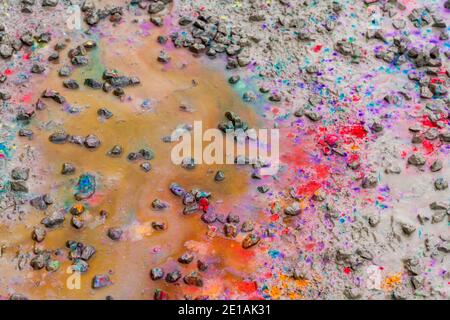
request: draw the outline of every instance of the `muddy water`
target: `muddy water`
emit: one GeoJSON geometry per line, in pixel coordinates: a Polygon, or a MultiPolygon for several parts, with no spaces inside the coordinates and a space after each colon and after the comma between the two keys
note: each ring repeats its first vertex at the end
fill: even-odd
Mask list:
{"type": "MultiPolygon", "coordinates": [[[[78,69],[71,77],[81,84],[87,76],[100,80],[104,68],[117,69],[121,74],[139,76],[142,85],[125,89],[127,98],[123,101],[112,95],[82,86],[79,90],[64,89],[56,69],[36,83],[35,100],[45,88],[58,90],[70,104],[81,109],[80,113],[72,114],[53,101],[46,101],[48,108],[38,114],[32,125],[36,138],[29,144],[36,149],[35,173],[40,181],[29,190],[36,194],[51,193],[56,200],[51,210],[67,208],[76,203],[73,194],[79,174],[86,172],[94,174],[97,180],[97,190],[94,196],[83,202],[87,209],[82,215],[86,226],[78,231],[70,225],[70,213],[66,217],[64,226],[48,232],[47,238],[37,247],[49,249],[63,248],[67,239],[76,240],[95,247],[98,251],[89,262],[89,271],[81,276],[81,289],[69,290],[65,283],[70,275],[65,272],[71,263],[66,258],[67,250],[59,259],[63,264],[58,272],[30,271],[19,272],[11,266],[5,267],[13,288],[33,298],[72,298],[76,299],[95,298],[101,299],[108,295],[124,299],[150,299],[156,288],[166,290],[172,298],[182,298],[185,294],[218,296],[229,286],[232,290],[235,284],[253,271],[253,252],[240,247],[241,235],[236,241],[214,237],[214,230],[201,223],[199,213],[188,217],[182,214],[181,200],[168,191],[169,183],[176,182],[188,190],[196,188],[212,192],[212,208],[218,212],[225,214],[232,212],[258,220],[256,213],[236,211],[248,191],[249,177],[247,169],[228,165],[201,165],[190,172],[170,162],[170,153],[174,144],[162,142],[161,137],[170,134],[178,124],[202,120],[204,128],[215,128],[227,110],[236,111],[253,126],[259,125],[250,107],[244,105],[232,91],[223,76],[207,68],[204,63],[183,50],[167,49],[172,58],[170,64],[162,65],[155,60],[162,47],[156,43],[156,36],[166,33],[164,29],[148,29],[148,24],[140,25],[127,24],[119,29],[105,31],[99,42],[99,47],[89,53],[92,62],[90,66],[78,69]],[[211,263],[210,270],[204,274],[205,286],[201,289],[178,285],[167,285],[164,281],[152,282],[149,277],[151,267],[164,266],[167,271],[178,269],[185,273],[196,268],[196,260],[186,268],[175,261],[187,249],[194,251],[198,257],[211,263]],[[56,145],[48,142],[48,136],[58,128],[75,135],[96,134],[103,144],[94,151],[72,144],[56,145]],[[151,162],[152,170],[146,174],[139,166],[140,162],[129,162],[125,156],[144,147],[152,149],[156,155],[151,162]],[[98,273],[110,273],[113,286],[99,290],[91,290],[91,278],[98,273]],[[120,242],[111,241],[106,234],[109,227],[122,227],[125,232],[120,242]],[[124,153],[120,158],[107,157],[106,152],[115,144],[123,145],[124,153]],[[163,211],[153,211],[150,203],[156,198],[169,202],[170,207],[163,211]],[[76,174],[69,176],[60,175],[63,162],[73,163],[77,168],[76,174]],[[99,120],[96,109],[106,107],[115,114],[110,120],[99,120]],[[167,222],[167,231],[153,231],[151,221],[167,222]],[[214,181],[214,172],[219,169],[225,172],[226,180],[219,183],[214,181]],[[142,35],[142,29],[148,34],[137,42],[130,35],[142,35]],[[193,112],[180,111],[180,105],[192,106],[193,112]],[[106,220],[101,219],[99,213],[102,209],[108,212],[106,220]],[[147,100],[150,106],[143,108],[142,103],[147,100]]],[[[22,225],[11,227],[2,227],[1,231],[10,241],[8,254],[13,254],[13,248],[24,252],[32,248],[31,230],[43,217],[45,213],[32,210],[22,225]]]]}

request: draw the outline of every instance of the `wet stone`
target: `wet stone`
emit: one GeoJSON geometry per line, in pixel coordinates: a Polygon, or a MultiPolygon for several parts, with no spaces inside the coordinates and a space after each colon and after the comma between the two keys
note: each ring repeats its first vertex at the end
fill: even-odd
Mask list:
{"type": "Polygon", "coordinates": [[[238,233],[238,229],[237,228],[234,224],[228,223],[224,225],[224,232],[226,237],[228,237],[232,238],[236,237],[238,233]]]}
{"type": "Polygon", "coordinates": [[[47,215],[41,222],[44,226],[48,228],[52,228],[62,224],[64,222],[65,218],[65,212],[62,210],[57,210],[59,211],[55,211],[52,213],[47,215]]]}
{"type": "Polygon", "coordinates": [[[108,151],[108,155],[113,157],[117,157],[121,155],[123,153],[123,149],[122,146],[118,145],[116,145],[112,147],[110,151],[108,151]]]}
{"type": "Polygon", "coordinates": [[[28,193],[28,188],[25,182],[23,181],[10,181],[10,187],[12,191],[17,192],[24,193],[28,193]]]}
{"type": "Polygon", "coordinates": [[[242,246],[245,250],[246,249],[250,248],[256,245],[260,242],[260,238],[258,235],[251,233],[246,236],[242,242],[242,246]]]}
{"type": "Polygon", "coordinates": [[[76,169],[76,168],[73,164],[69,163],[63,163],[61,171],[61,174],[65,175],[69,175],[75,173],[76,169]]]}
{"type": "Polygon", "coordinates": [[[31,69],[31,72],[37,74],[41,74],[45,71],[45,67],[43,65],[35,64],[34,64],[31,69]]]}
{"type": "Polygon", "coordinates": [[[35,241],[39,243],[43,241],[44,240],[46,236],[46,232],[44,228],[39,227],[35,227],[32,233],[32,239],[35,241]]]}
{"type": "Polygon", "coordinates": [[[185,276],[183,280],[187,285],[201,287],[203,286],[203,282],[202,278],[198,272],[194,271],[185,276]]]}
{"type": "Polygon", "coordinates": [[[106,108],[100,108],[97,110],[97,114],[100,118],[105,119],[110,119],[113,115],[113,113],[111,111],[106,108]]]}
{"type": "Polygon", "coordinates": [[[234,75],[232,76],[228,79],[228,82],[231,84],[236,84],[238,81],[239,83],[240,77],[239,75],[234,75]]]}
{"type": "Polygon", "coordinates": [[[374,188],[378,184],[378,180],[376,176],[374,175],[368,175],[364,177],[362,181],[362,187],[367,189],[368,188],[374,188]]]}
{"type": "Polygon", "coordinates": [[[243,222],[243,223],[241,227],[241,232],[252,232],[254,229],[254,225],[252,221],[247,221],[243,222]]]}
{"type": "Polygon", "coordinates": [[[174,271],[167,273],[165,280],[169,283],[174,283],[178,281],[181,277],[182,276],[180,271],[176,270],[177,271],[174,271]]]}
{"type": "Polygon", "coordinates": [[[225,179],[225,175],[224,172],[219,170],[220,171],[217,171],[215,175],[214,180],[218,182],[223,181],[225,179]]]}
{"type": "Polygon", "coordinates": [[[73,216],[71,219],[71,224],[74,228],[79,229],[80,229],[84,227],[84,222],[83,218],[82,218],[78,216],[73,216]]]}
{"type": "Polygon", "coordinates": [[[205,213],[201,216],[202,221],[207,224],[210,224],[216,222],[217,218],[217,216],[213,211],[209,211],[205,213]]]}
{"type": "Polygon", "coordinates": [[[415,153],[408,158],[408,163],[415,166],[421,166],[425,164],[426,163],[426,159],[425,158],[422,154],[418,153],[415,153]]]}
{"type": "Polygon", "coordinates": [[[67,140],[67,142],[78,145],[82,146],[84,144],[85,138],[81,136],[77,135],[71,135],[67,140]]]}
{"type": "Polygon", "coordinates": [[[158,199],[154,199],[156,200],[153,200],[151,205],[153,209],[160,210],[162,210],[168,207],[168,204],[165,202],[158,199]]]}
{"type": "Polygon", "coordinates": [[[108,237],[112,240],[116,240],[114,241],[120,240],[123,234],[123,230],[119,228],[110,228],[107,233],[108,237]]]}
{"type": "Polygon", "coordinates": [[[179,185],[175,183],[172,183],[170,186],[170,191],[175,195],[180,196],[180,197],[184,195],[186,191],[179,185]]]}
{"type": "Polygon", "coordinates": [[[64,66],[63,66],[59,69],[58,73],[60,77],[66,77],[70,76],[72,72],[70,67],[66,65],[64,66]]]}
{"type": "Polygon", "coordinates": [[[84,85],[93,89],[101,89],[103,84],[93,79],[89,78],[88,78],[84,80],[84,85]]]}
{"type": "Polygon", "coordinates": [[[171,59],[169,55],[168,55],[166,51],[162,50],[159,54],[157,58],[157,61],[163,63],[168,63],[171,59]]]}
{"type": "Polygon", "coordinates": [[[431,172],[435,172],[439,171],[443,168],[443,164],[441,160],[435,160],[430,167],[431,172]]]}
{"type": "Polygon", "coordinates": [[[291,205],[285,208],[284,213],[289,216],[296,216],[300,214],[301,212],[301,208],[299,204],[295,202],[291,205]]]}
{"type": "Polygon", "coordinates": [[[66,88],[74,90],[75,89],[79,89],[79,85],[77,81],[72,79],[68,79],[68,80],[63,81],[63,86],[66,88]]]}
{"type": "Polygon", "coordinates": [[[410,235],[416,231],[416,226],[413,225],[409,223],[403,223],[401,226],[402,229],[405,234],[410,235]]]}
{"type": "Polygon", "coordinates": [[[32,130],[28,129],[22,129],[24,128],[20,129],[18,133],[19,137],[25,137],[29,139],[30,140],[32,139],[34,134],[32,130]]]}
{"type": "Polygon", "coordinates": [[[24,181],[28,180],[30,170],[29,168],[21,167],[15,167],[11,172],[11,178],[14,180],[24,180],[24,181]]]}
{"type": "Polygon", "coordinates": [[[86,135],[84,142],[84,146],[89,149],[95,149],[99,147],[101,143],[97,136],[91,134],[87,136],[86,135]]]}
{"type": "Polygon", "coordinates": [[[152,167],[150,163],[148,162],[144,162],[140,164],[140,168],[145,172],[147,172],[151,171],[152,167]]]}
{"type": "Polygon", "coordinates": [[[440,177],[435,180],[434,185],[436,190],[444,190],[448,188],[448,181],[444,178],[440,177]]]}
{"type": "Polygon", "coordinates": [[[55,132],[49,136],[49,141],[56,144],[61,144],[66,143],[69,137],[69,136],[66,132],[62,131],[58,131],[60,132],[55,132]]]}
{"type": "Polygon", "coordinates": [[[151,224],[153,229],[157,231],[163,231],[167,229],[167,224],[163,222],[159,221],[153,221],[151,224]]]}
{"type": "Polygon", "coordinates": [[[152,268],[150,272],[150,275],[151,279],[155,281],[158,280],[162,279],[164,276],[164,272],[162,268],[152,268]]]}
{"type": "Polygon", "coordinates": [[[182,264],[188,264],[192,262],[194,258],[194,255],[192,253],[188,252],[187,252],[178,258],[178,262],[182,264]]]}
{"type": "Polygon", "coordinates": [[[98,289],[106,287],[112,284],[108,275],[101,274],[99,275],[95,275],[92,281],[92,288],[94,289],[98,289]]]}

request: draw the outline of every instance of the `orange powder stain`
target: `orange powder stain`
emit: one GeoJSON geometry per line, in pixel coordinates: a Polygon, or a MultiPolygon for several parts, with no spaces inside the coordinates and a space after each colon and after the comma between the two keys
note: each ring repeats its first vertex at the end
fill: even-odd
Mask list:
{"type": "Polygon", "coordinates": [[[397,273],[392,276],[386,278],[383,283],[382,286],[383,289],[388,290],[392,290],[397,285],[401,282],[401,273],[397,273]]]}

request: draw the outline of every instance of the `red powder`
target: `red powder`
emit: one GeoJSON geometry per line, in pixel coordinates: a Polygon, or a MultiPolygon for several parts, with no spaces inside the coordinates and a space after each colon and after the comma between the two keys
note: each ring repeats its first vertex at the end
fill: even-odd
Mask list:
{"type": "Polygon", "coordinates": [[[333,134],[332,134],[325,136],[325,141],[328,145],[333,146],[336,144],[339,139],[337,135],[333,134]]]}
{"type": "Polygon", "coordinates": [[[310,243],[305,245],[305,250],[309,252],[314,251],[315,245],[315,243],[310,243]]]}
{"type": "Polygon", "coordinates": [[[279,215],[277,214],[275,214],[271,216],[270,219],[272,221],[277,221],[279,219],[279,215]]]}
{"type": "Polygon", "coordinates": [[[315,168],[316,174],[318,178],[322,179],[326,179],[329,175],[329,168],[325,165],[317,165],[315,168]]]}
{"type": "Polygon", "coordinates": [[[352,100],[354,102],[358,102],[360,99],[360,97],[356,95],[353,95],[352,100]]]}
{"type": "Polygon", "coordinates": [[[5,75],[12,75],[13,74],[12,70],[8,69],[7,68],[4,72],[5,75]]]}
{"type": "Polygon", "coordinates": [[[426,151],[427,154],[432,153],[434,151],[434,147],[432,143],[430,141],[426,140],[425,139],[422,143],[423,146],[426,151]]]}
{"type": "Polygon", "coordinates": [[[30,54],[24,54],[23,56],[23,60],[28,61],[30,58],[30,54]]]}
{"type": "Polygon", "coordinates": [[[367,132],[363,126],[361,125],[352,125],[350,126],[346,126],[341,129],[339,133],[343,135],[351,135],[358,138],[365,138],[367,134],[367,132]]]}
{"type": "Polygon", "coordinates": [[[318,52],[321,50],[322,46],[323,45],[318,44],[320,45],[317,45],[313,47],[313,51],[317,53],[318,52]]]}
{"type": "Polygon", "coordinates": [[[255,281],[251,282],[244,281],[236,282],[238,291],[243,292],[249,294],[255,292],[257,289],[257,285],[255,281]]]}
{"type": "Polygon", "coordinates": [[[24,95],[22,98],[22,102],[27,103],[29,103],[31,99],[31,94],[26,94],[28,95],[24,95]]]}
{"type": "Polygon", "coordinates": [[[343,271],[344,271],[345,274],[350,274],[351,270],[349,267],[345,267],[343,271]]]}
{"type": "Polygon", "coordinates": [[[310,181],[304,185],[297,188],[297,194],[300,195],[311,195],[319,189],[321,188],[321,184],[315,181],[310,181]]]}
{"type": "Polygon", "coordinates": [[[278,114],[279,113],[279,109],[277,108],[273,108],[272,111],[273,114],[278,114]]]}

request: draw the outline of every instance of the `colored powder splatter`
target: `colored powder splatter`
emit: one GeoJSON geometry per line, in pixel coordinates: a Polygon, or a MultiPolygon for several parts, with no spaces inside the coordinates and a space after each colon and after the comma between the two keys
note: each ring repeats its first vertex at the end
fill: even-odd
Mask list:
{"type": "Polygon", "coordinates": [[[238,291],[245,293],[250,294],[256,291],[257,289],[257,283],[254,281],[250,282],[246,281],[239,281],[241,282],[237,282],[236,284],[238,291]]]}
{"type": "Polygon", "coordinates": [[[321,184],[316,181],[310,181],[304,185],[297,188],[297,193],[299,196],[304,195],[310,195],[314,194],[317,190],[321,188],[321,184]]]}
{"type": "Polygon", "coordinates": [[[424,148],[427,154],[429,154],[433,152],[434,151],[434,147],[432,143],[429,141],[428,140],[424,140],[422,143],[422,145],[424,148]]]}
{"type": "Polygon", "coordinates": [[[319,44],[313,47],[313,51],[317,53],[318,52],[322,49],[322,45],[319,44]]]}
{"type": "Polygon", "coordinates": [[[367,132],[363,126],[361,125],[350,125],[352,126],[347,126],[343,127],[340,131],[340,134],[345,135],[351,135],[358,138],[362,139],[362,138],[366,137],[367,133],[367,132]]]}

